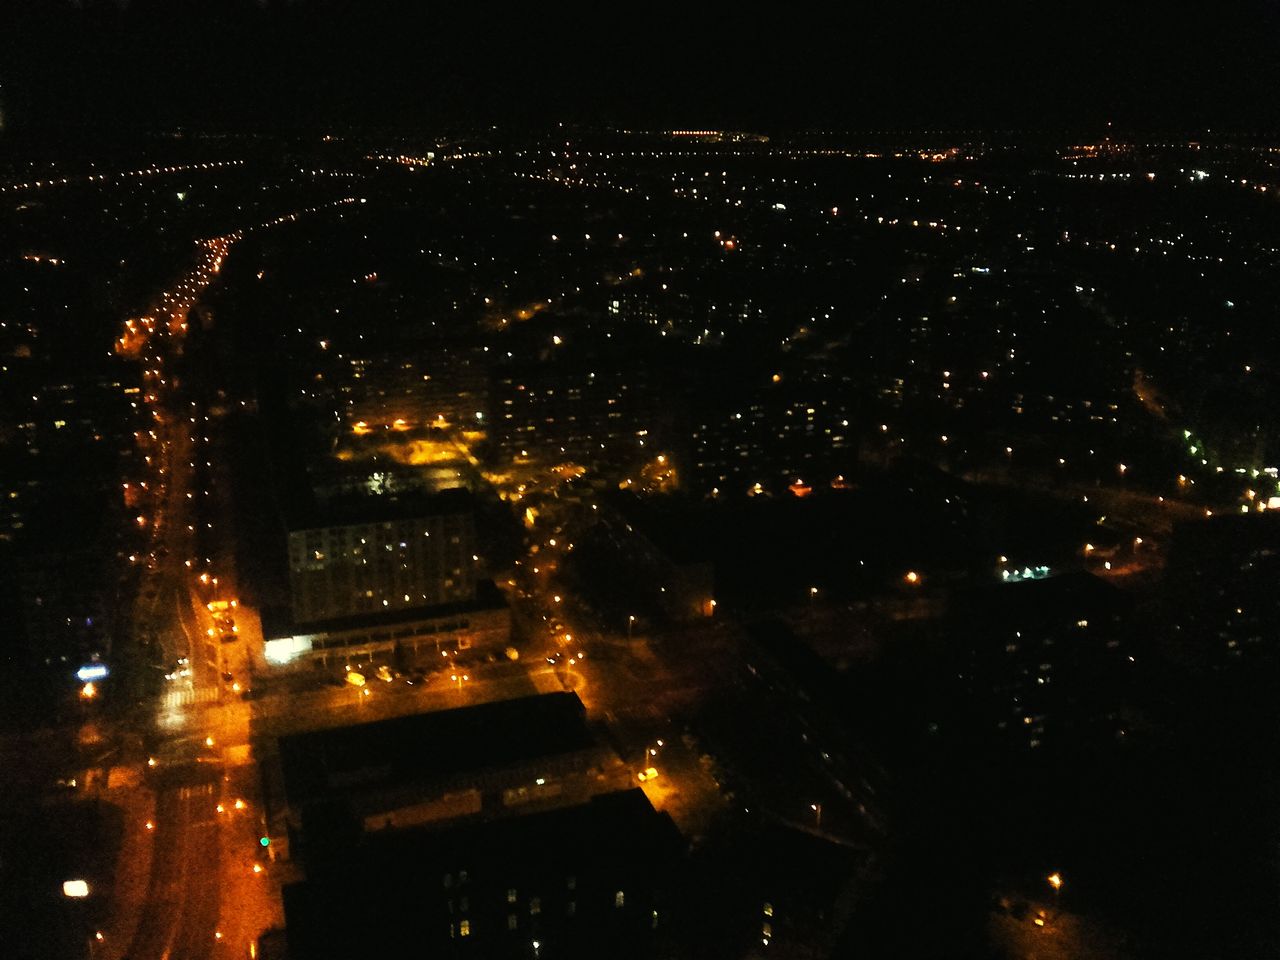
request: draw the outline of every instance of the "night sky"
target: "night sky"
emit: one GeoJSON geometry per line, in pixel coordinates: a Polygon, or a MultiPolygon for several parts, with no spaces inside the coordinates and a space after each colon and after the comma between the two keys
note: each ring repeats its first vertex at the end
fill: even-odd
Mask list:
{"type": "Polygon", "coordinates": [[[0,17],[0,80],[10,133],[215,124],[272,128],[352,123],[431,128],[437,124],[590,121],[642,126],[701,125],[767,129],[1092,128],[1110,119],[1119,127],[1179,130],[1271,130],[1280,120],[1275,91],[1280,80],[1280,8],[1264,2],[1190,7],[1152,3],[856,4],[835,15],[813,5],[775,5],[763,11],[748,5],[627,5],[386,3],[375,0],[221,0],[217,2],[8,0],[0,17]]]}

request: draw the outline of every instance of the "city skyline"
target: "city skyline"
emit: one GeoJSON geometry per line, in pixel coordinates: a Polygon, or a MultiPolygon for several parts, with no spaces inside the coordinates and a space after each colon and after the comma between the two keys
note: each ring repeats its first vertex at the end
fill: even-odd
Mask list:
{"type": "Polygon", "coordinates": [[[295,0],[194,7],[123,0],[14,7],[0,31],[0,776],[0,955],[9,960],[325,960],[351,957],[691,960],[891,958],[1252,960],[1280,952],[1280,712],[1280,375],[1280,136],[1268,96],[1275,12],[1184,20],[1146,6],[998,11],[930,5],[836,16],[731,10],[591,18],[573,9],[419,8],[295,0]]]}

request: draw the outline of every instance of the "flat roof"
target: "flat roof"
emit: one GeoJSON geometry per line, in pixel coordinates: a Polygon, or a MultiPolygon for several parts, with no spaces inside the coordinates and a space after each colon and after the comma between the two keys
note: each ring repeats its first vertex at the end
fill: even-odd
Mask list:
{"type": "Polygon", "coordinates": [[[507,766],[588,749],[597,744],[586,722],[585,708],[575,693],[552,693],[285,736],[278,741],[287,798],[293,806],[306,802],[507,766]]]}
{"type": "Polygon", "coordinates": [[[313,495],[304,494],[292,497],[285,507],[286,525],[289,532],[338,526],[434,516],[467,515],[474,513],[475,499],[470,492],[461,487],[437,492],[407,491],[399,493],[377,494],[352,493],[320,501],[313,495]]]}
{"type": "Polygon", "coordinates": [[[662,840],[679,843],[678,832],[669,818],[656,812],[641,789],[633,788],[595,796],[584,804],[495,820],[430,826],[404,831],[374,831],[364,836],[365,850],[371,861],[406,861],[418,868],[422,861],[432,859],[465,863],[467,857],[477,864],[488,858],[497,866],[505,866],[515,860],[523,860],[544,870],[557,864],[584,866],[590,863],[612,864],[621,858],[638,859],[662,852],[662,840]]]}

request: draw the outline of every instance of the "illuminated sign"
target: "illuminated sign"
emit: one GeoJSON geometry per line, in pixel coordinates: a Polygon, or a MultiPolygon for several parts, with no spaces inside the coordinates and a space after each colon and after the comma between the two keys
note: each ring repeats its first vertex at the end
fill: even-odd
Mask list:
{"type": "Polygon", "coordinates": [[[100,680],[106,678],[109,672],[107,666],[101,663],[93,663],[81,667],[76,674],[77,679],[83,682],[88,682],[100,680]]]}

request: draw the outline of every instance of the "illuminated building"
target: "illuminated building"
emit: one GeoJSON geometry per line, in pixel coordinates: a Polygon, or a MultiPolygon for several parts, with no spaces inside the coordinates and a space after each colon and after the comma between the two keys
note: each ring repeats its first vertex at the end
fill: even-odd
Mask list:
{"type": "Polygon", "coordinates": [[[544,456],[593,464],[628,459],[644,451],[660,426],[663,404],[654,376],[642,369],[588,368],[550,363],[522,370],[498,372],[492,390],[494,416],[490,434],[496,448],[507,457],[544,456]]]}
{"type": "Polygon", "coordinates": [[[442,496],[435,498],[362,497],[331,501],[314,515],[294,517],[288,534],[289,576],[293,621],[298,625],[357,615],[400,612],[475,599],[475,528],[469,500],[462,496],[442,496]]]}
{"type": "Polygon", "coordinates": [[[341,406],[348,423],[362,422],[376,428],[413,429],[432,426],[483,425],[488,411],[487,380],[479,351],[435,344],[423,355],[406,355],[404,351],[368,352],[361,356],[334,358],[331,376],[335,403],[341,406]]]}

